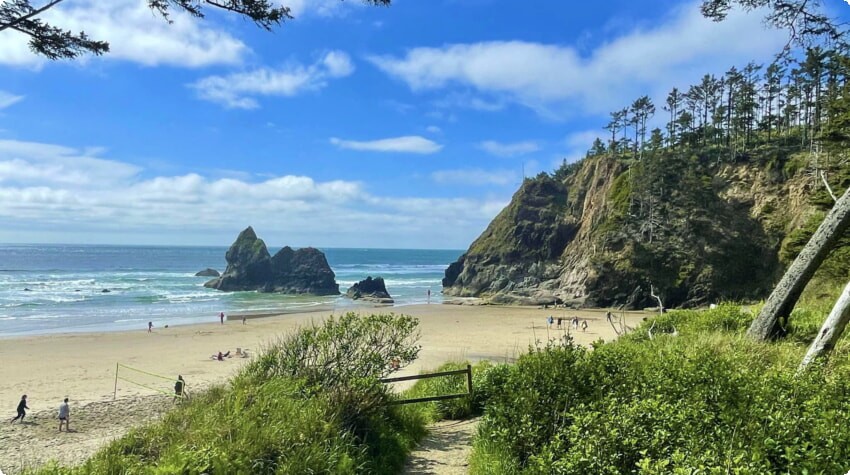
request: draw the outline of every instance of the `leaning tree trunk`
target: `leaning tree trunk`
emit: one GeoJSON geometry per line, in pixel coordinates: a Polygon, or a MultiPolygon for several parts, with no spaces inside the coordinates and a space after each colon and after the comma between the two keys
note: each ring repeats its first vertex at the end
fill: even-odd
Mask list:
{"type": "Polygon", "coordinates": [[[850,187],[835,204],[809,241],[794,261],[773,291],[759,314],[749,328],[747,334],[757,340],[766,340],[779,334],[781,329],[779,323],[780,318],[786,321],[808,282],[835,244],[839,240],[850,225],[850,187]]]}
{"type": "Polygon", "coordinates": [[[802,371],[812,362],[816,359],[829,353],[835,346],[850,319],[850,283],[848,283],[823,325],[818,335],[809,348],[799,368],[798,372],[802,371]]]}

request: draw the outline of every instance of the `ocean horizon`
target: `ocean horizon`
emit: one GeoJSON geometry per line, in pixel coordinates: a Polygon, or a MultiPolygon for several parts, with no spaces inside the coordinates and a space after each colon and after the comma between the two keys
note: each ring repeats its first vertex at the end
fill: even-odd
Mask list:
{"type": "MultiPolygon", "coordinates": [[[[281,295],[252,292],[223,292],[202,287],[209,277],[195,277],[195,273],[209,267],[223,272],[226,266],[225,256],[228,246],[113,245],[107,244],[0,244],[0,335],[7,336],[75,332],[145,330],[149,321],[158,327],[217,321],[219,311],[228,314],[290,312],[358,307],[358,303],[342,296],[281,295]]],[[[370,276],[384,278],[389,292],[398,306],[427,303],[429,289],[431,303],[442,303],[441,282],[446,267],[465,251],[458,250],[336,248],[319,248],[325,254],[343,293],[356,282],[370,276]]],[[[273,255],[279,248],[270,247],[269,252],[273,255]]]]}

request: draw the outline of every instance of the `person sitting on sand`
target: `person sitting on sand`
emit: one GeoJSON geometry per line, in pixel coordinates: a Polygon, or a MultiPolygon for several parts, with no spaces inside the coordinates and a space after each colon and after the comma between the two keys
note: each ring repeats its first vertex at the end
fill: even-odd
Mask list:
{"type": "Polygon", "coordinates": [[[224,357],[223,353],[219,351],[217,354],[217,360],[219,361],[223,361],[224,357]]]}
{"type": "Polygon", "coordinates": [[[25,409],[30,409],[27,405],[27,396],[23,395],[17,407],[17,416],[11,420],[12,423],[16,421],[16,420],[20,420],[20,423],[23,423],[23,420],[26,414],[25,409]]]}
{"type": "Polygon", "coordinates": [[[64,401],[59,407],[58,411],[59,427],[59,432],[63,431],[62,430],[63,424],[65,425],[66,431],[70,431],[69,424],[70,412],[70,408],[68,402],[69,398],[65,397],[64,401]]]}

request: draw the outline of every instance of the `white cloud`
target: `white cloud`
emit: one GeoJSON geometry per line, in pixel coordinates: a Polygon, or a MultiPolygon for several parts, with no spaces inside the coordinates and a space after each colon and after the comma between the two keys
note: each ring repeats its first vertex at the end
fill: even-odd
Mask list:
{"type": "Polygon", "coordinates": [[[441,150],[443,146],[433,141],[420,136],[401,136],[403,137],[390,138],[368,141],[361,141],[345,140],[334,137],[330,139],[331,144],[343,149],[362,151],[426,154],[432,154],[441,150]]]}
{"type": "Polygon", "coordinates": [[[442,133],[442,129],[440,127],[433,125],[429,125],[431,126],[426,127],[426,131],[432,134],[437,134],[442,133]]]}
{"type": "Polygon", "coordinates": [[[520,182],[520,177],[518,172],[509,170],[458,169],[454,170],[443,170],[434,172],[430,175],[434,181],[441,184],[454,184],[479,186],[490,185],[518,185],[520,182]]]}
{"type": "Polygon", "coordinates": [[[8,92],[0,90],[0,110],[4,109],[24,99],[24,96],[20,96],[12,94],[8,92]]]}
{"type": "Polygon", "coordinates": [[[344,77],[350,75],[354,72],[354,66],[348,54],[340,51],[331,51],[326,54],[322,62],[326,69],[328,75],[335,78],[344,77]]]}
{"type": "Polygon", "coordinates": [[[339,0],[279,0],[273,2],[278,5],[283,5],[290,8],[290,13],[296,18],[308,15],[317,15],[321,17],[331,17],[344,15],[347,7],[356,6],[360,4],[357,2],[346,2],[339,0]]]}
{"type": "Polygon", "coordinates": [[[4,140],[0,145],[0,242],[22,242],[21,229],[27,229],[26,240],[43,238],[67,243],[68,236],[80,236],[88,242],[136,242],[185,243],[187,235],[197,236],[196,244],[228,244],[242,227],[251,224],[271,243],[326,246],[443,247],[466,247],[505,204],[505,199],[397,197],[372,194],[361,182],[340,180],[318,181],[306,176],[275,176],[267,178],[237,173],[215,178],[196,173],[148,177],[149,171],[118,161],[87,156],[80,149],[50,144],[4,140]]]}
{"type": "MultiPolygon", "coordinates": [[[[171,24],[152,12],[142,0],[79,0],[61,4],[45,12],[41,18],[47,22],[70,31],[84,31],[92,38],[109,42],[111,51],[103,57],[110,60],[125,60],[148,66],[167,65],[182,67],[199,67],[217,64],[238,64],[249,50],[244,43],[218,28],[208,20],[198,20],[175,10],[171,15],[171,24]]],[[[26,35],[5,31],[0,46],[0,64],[38,68],[49,62],[42,57],[34,55],[29,49],[26,35]]]]}
{"type": "Polygon", "coordinates": [[[260,106],[255,96],[276,96],[291,97],[303,92],[319,90],[327,85],[328,79],[344,77],[353,73],[355,67],[346,53],[339,51],[330,51],[314,64],[307,66],[296,64],[291,64],[278,69],[261,68],[245,72],[234,73],[224,76],[208,76],[189,85],[195,89],[201,99],[221,104],[228,108],[253,109],[260,106]]]}
{"type": "Polygon", "coordinates": [[[478,145],[479,148],[493,155],[501,157],[510,157],[524,155],[539,151],[541,148],[537,142],[531,141],[526,141],[514,143],[502,143],[490,140],[482,142],[478,145]]]}
{"type": "Polygon", "coordinates": [[[586,112],[605,113],[648,91],[657,96],[674,86],[695,81],[705,72],[721,72],[736,64],[770,57],[784,45],[786,34],[776,30],[764,30],[759,11],[748,14],[733,12],[725,22],[715,23],[702,17],[696,3],[690,2],[678,8],[668,22],[651,29],[636,30],[612,39],[585,55],[572,46],[518,41],[497,41],[414,48],[401,57],[379,56],[368,58],[382,71],[405,82],[414,91],[441,90],[455,87],[470,88],[481,94],[502,97],[534,109],[540,114],[561,117],[577,106],[586,112]]]}

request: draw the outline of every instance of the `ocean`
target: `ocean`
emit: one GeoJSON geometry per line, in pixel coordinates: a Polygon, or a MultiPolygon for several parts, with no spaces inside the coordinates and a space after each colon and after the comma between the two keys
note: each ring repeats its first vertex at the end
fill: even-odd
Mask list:
{"type": "MultiPolygon", "coordinates": [[[[226,247],[111,246],[103,245],[0,245],[0,335],[7,336],[66,332],[144,330],[149,320],[157,327],[217,321],[219,312],[228,314],[302,311],[325,308],[338,309],[358,306],[345,297],[292,296],[251,292],[223,292],[203,287],[208,277],[194,277],[195,273],[208,267],[224,272],[226,247]]],[[[343,293],[354,283],[369,276],[382,277],[397,306],[425,303],[431,290],[431,303],[441,302],[441,280],[447,266],[461,255],[463,251],[439,250],[365,249],[341,249],[323,249],[343,293]]],[[[269,248],[272,255],[279,249],[269,248]]]]}

